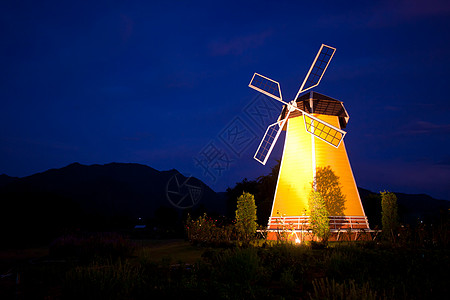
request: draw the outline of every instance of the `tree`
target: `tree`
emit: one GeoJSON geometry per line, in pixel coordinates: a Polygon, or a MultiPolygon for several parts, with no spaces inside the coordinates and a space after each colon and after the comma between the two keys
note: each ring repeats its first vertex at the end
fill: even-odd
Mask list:
{"type": "Polygon", "coordinates": [[[277,162],[271,169],[271,173],[259,177],[255,180],[249,180],[245,178],[242,182],[237,182],[235,186],[226,190],[227,206],[227,217],[231,219],[234,218],[235,211],[237,206],[237,198],[245,191],[254,195],[256,204],[258,208],[257,213],[257,220],[258,224],[265,226],[268,222],[271,212],[280,166],[280,160],[277,160],[277,162]]]}
{"type": "Polygon", "coordinates": [[[330,234],[329,221],[329,217],[328,219],[329,214],[325,206],[324,200],[321,194],[315,191],[311,191],[308,200],[310,220],[310,227],[314,235],[321,239],[324,243],[327,241],[330,234]]]}
{"type": "Polygon", "coordinates": [[[345,205],[346,200],[345,196],[342,192],[338,176],[333,171],[329,165],[325,167],[318,167],[316,171],[316,191],[322,195],[325,205],[326,209],[330,216],[340,216],[344,215],[345,205]]]}
{"type": "Polygon", "coordinates": [[[398,229],[399,225],[398,210],[397,198],[395,194],[391,192],[383,191],[385,192],[380,192],[381,196],[382,216],[382,222],[383,236],[388,239],[394,240],[394,235],[398,229]]]}
{"type": "Polygon", "coordinates": [[[256,232],[257,227],[256,216],[256,208],[255,199],[253,195],[244,191],[237,201],[236,220],[236,230],[240,239],[246,242],[250,241],[253,237],[256,232]]]}
{"type": "Polygon", "coordinates": [[[251,194],[255,195],[259,189],[259,183],[255,180],[249,180],[245,177],[241,182],[237,182],[233,188],[227,188],[226,193],[227,209],[227,213],[226,215],[230,220],[234,218],[237,207],[237,199],[245,192],[251,193],[251,194]]]}

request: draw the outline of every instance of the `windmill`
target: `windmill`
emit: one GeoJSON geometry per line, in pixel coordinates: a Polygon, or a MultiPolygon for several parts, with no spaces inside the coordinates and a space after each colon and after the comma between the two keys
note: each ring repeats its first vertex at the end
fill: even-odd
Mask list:
{"type": "Polygon", "coordinates": [[[269,125],[255,154],[254,159],[265,165],[282,131],[286,130],[285,142],[271,215],[268,226],[268,239],[276,239],[276,233],[281,227],[288,228],[292,233],[292,238],[298,241],[303,239],[304,233],[308,231],[309,218],[304,212],[308,211],[307,199],[311,189],[311,182],[316,190],[316,171],[318,167],[330,166],[339,178],[346,199],[345,209],[336,215],[329,216],[332,238],[339,239],[341,231],[351,229],[355,239],[362,236],[360,233],[369,231],[368,223],[361,202],[343,141],[346,132],[341,129],[346,127],[349,118],[342,102],[327,96],[311,91],[314,87],[318,86],[335,52],[335,48],[322,44],[309,70],[294,99],[288,102],[283,99],[280,84],[276,81],[257,73],[254,74],[249,84],[250,87],[282,103],[283,107],[277,121],[269,125]]]}

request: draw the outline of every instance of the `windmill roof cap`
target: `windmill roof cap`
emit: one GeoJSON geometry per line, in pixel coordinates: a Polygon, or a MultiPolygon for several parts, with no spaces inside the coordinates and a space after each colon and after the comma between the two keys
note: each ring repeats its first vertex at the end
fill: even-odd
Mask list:
{"type": "Polygon", "coordinates": [[[300,96],[296,99],[297,102],[301,101],[310,100],[311,98],[311,93],[312,95],[312,99],[315,100],[323,100],[336,101],[342,103],[344,103],[343,102],[333,98],[317,92],[312,91],[304,94],[300,96]]]}
{"type": "MultiPolygon", "coordinates": [[[[304,94],[296,99],[297,105],[300,109],[309,113],[335,116],[339,117],[341,128],[345,128],[349,120],[349,116],[343,104],[343,102],[328,96],[313,91],[304,94]],[[313,109],[311,109],[310,100],[314,101],[313,102],[313,109]]],[[[293,114],[292,117],[296,117],[296,114],[293,114]]]]}

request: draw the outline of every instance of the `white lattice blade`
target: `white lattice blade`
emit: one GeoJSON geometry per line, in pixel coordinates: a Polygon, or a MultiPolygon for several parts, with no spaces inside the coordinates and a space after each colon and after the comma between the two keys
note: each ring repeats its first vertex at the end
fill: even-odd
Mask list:
{"type": "Polygon", "coordinates": [[[268,127],[264,136],[254,156],[254,159],[258,161],[262,164],[265,165],[271,153],[280,133],[282,132],[279,122],[276,122],[268,127]]]}
{"type": "Polygon", "coordinates": [[[248,86],[268,96],[273,98],[286,104],[282,99],[281,88],[280,90],[280,85],[278,82],[257,73],[254,73],[254,74],[248,86]]]}
{"type": "Polygon", "coordinates": [[[344,137],[346,132],[307,113],[303,114],[305,125],[306,131],[311,134],[332,146],[338,148],[344,137]]]}
{"type": "Polygon", "coordinates": [[[308,72],[295,98],[296,100],[300,94],[308,90],[317,86],[320,82],[336,50],[336,48],[322,44],[308,72]]]}
{"type": "Polygon", "coordinates": [[[269,157],[284,126],[289,116],[289,111],[287,115],[283,120],[278,121],[271,125],[269,125],[261,142],[253,158],[258,161],[262,164],[265,165],[269,157]]]}

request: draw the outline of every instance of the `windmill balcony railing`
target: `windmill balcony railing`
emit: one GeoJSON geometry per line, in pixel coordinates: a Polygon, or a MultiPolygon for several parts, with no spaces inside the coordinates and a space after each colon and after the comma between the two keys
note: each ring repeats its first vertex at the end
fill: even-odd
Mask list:
{"type": "MultiPolygon", "coordinates": [[[[305,231],[309,230],[310,225],[309,220],[309,216],[279,216],[275,217],[270,217],[269,219],[268,230],[288,230],[305,231]]],[[[369,229],[369,225],[366,216],[329,216],[329,224],[332,231],[348,230],[349,229],[361,230],[365,230],[369,229]]]]}

